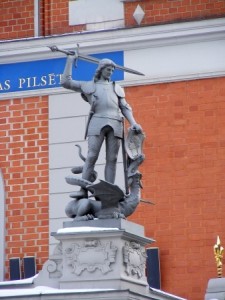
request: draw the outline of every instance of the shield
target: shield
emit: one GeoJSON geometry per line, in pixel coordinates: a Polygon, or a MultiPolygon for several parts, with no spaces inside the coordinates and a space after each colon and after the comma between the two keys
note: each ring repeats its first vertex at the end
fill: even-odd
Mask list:
{"type": "Polygon", "coordinates": [[[125,139],[125,148],[128,156],[133,160],[134,160],[142,154],[143,154],[142,150],[143,146],[143,142],[145,138],[145,135],[142,133],[138,133],[130,128],[129,127],[127,136],[125,139]]]}

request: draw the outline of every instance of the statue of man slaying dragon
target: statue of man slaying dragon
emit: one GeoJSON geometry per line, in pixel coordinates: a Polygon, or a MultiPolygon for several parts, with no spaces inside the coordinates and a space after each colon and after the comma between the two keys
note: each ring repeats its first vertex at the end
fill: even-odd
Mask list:
{"type": "Polygon", "coordinates": [[[116,83],[111,81],[111,76],[116,68],[139,75],[144,75],[134,70],[123,67],[116,64],[111,60],[106,58],[99,60],[89,56],[81,55],[78,50],[74,51],[61,50],[54,46],[49,48],[54,52],[59,51],[67,54],[67,59],[64,71],[61,80],[61,85],[65,88],[81,93],[82,98],[89,103],[91,107],[86,129],[85,138],[88,137],[88,151],[86,159],[80,152],[80,156],[84,161],[84,165],[81,169],[76,167],[71,170],[74,174],[82,172],[82,178],[75,175],[70,175],[66,177],[67,183],[80,186],[81,190],[70,195],[74,200],[69,203],[66,208],[66,215],[76,220],[89,220],[95,218],[125,218],[133,212],[140,200],[139,192],[141,175],[138,171],[138,166],[143,162],[144,158],[142,151],[142,145],[144,138],[143,130],[139,124],[135,121],[131,108],[125,99],[125,93],[121,86],[116,83]],[[72,79],[72,68],[78,59],[87,60],[93,62],[97,62],[98,66],[92,81],[78,81],[72,79]],[[121,142],[123,153],[125,181],[126,192],[124,193],[118,186],[114,184],[115,180],[117,158],[121,142]],[[94,183],[97,176],[94,168],[100,152],[101,146],[105,140],[106,148],[105,181],[101,180],[98,184],[94,183]],[[124,116],[130,125],[126,141],[124,136],[124,116]],[[91,197],[88,197],[88,193],[91,193],[91,197]]]}

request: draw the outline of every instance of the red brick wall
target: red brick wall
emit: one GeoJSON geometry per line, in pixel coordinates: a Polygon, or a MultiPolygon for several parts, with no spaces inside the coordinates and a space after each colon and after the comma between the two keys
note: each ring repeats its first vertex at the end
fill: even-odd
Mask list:
{"type": "MultiPolygon", "coordinates": [[[[128,2],[124,2],[125,8],[125,23],[127,27],[137,26],[136,22],[133,17],[134,10],[139,3],[144,10],[146,15],[141,24],[142,25],[150,25],[162,23],[167,23],[180,21],[195,20],[225,16],[225,0],[147,0],[141,0],[143,1],[128,2]]],[[[67,33],[86,30],[86,26],[82,24],[77,26],[69,26],[69,0],[52,0],[51,4],[47,1],[45,1],[44,7],[42,7],[44,22],[42,28],[42,35],[46,35],[67,33]]]]}
{"type": "MultiPolygon", "coordinates": [[[[125,2],[125,23],[127,27],[137,26],[136,22],[133,17],[134,10],[139,3],[145,11],[146,15],[141,25],[149,25],[161,23],[175,22],[180,21],[195,20],[214,17],[225,16],[225,4],[224,0],[150,0],[130,2],[125,2]]],[[[67,33],[86,30],[86,25],[69,26],[69,0],[52,0],[50,4],[47,0],[42,7],[42,28],[41,35],[46,35],[67,33]]]]}
{"type": "MultiPolygon", "coordinates": [[[[137,120],[142,124],[147,136],[145,147],[146,160],[142,168],[144,188],[142,198],[154,201],[157,205],[151,206],[141,203],[131,220],[144,225],[146,229],[146,235],[154,238],[158,241],[153,245],[160,248],[161,260],[162,288],[169,292],[195,300],[202,300],[209,278],[216,277],[216,268],[213,255],[213,248],[218,234],[223,244],[225,240],[224,226],[225,220],[223,215],[225,203],[225,174],[224,170],[225,156],[225,78],[194,81],[127,88],[127,98],[133,107],[137,120]]],[[[48,256],[48,169],[48,97],[29,98],[0,101],[0,168],[2,168],[6,186],[7,210],[6,265],[8,278],[8,261],[9,257],[36,255],[39,270],[48,256]]],[[[126,26],[137,26],[132,16],[136,5],[140,4],[146,12],[142,25],[202,19],[225,15],[225,0],[144,0],[125,3],[126,26]]],[[[33,11],[33,0],[1,0],[0,5],[1,18],[0,23],[0,40],[30,37],[34,36],[33,11]]],[[[61,34],[85,29],[85,26],[68,26],[68,0],[41,1],[41,35],[61,34]]]]}
{"type": "MultiPolygon", "coordinates": [[[[143,1],[125,2],[125,23],[127,27],[137,26],[136,22],[133,17],[134,10],[139,3],[146,13],[141,25],[149,25],[191,20],[195,20],[208,18],[221,17],[225,16],[225,0],[141,0],[143,1]]],[[[0,23],[0,40],[32,37],[34,36],[34,11],[33,0],[2,0],[0,3],[1,18],[0,23]]],[[[44,36],[82,31],[86,29],[85,24],[74,26],[69,26],[69,0],[46,0],[41,1],[40,12],[40,36],[44,36]]]]}
{"type": "MultiPolygon", "coordinates": [[[[0,26],[0,40],[34,37],[34,0],[0,0],[0,11],[1,15],[0,26]]],[[[40,36],[46,36],[54,34],[69,33],[75,31],[80,31],[85,30],[86,26],[85,25],[73,26],[69,26],[69,0],[44,0],[40,2],[40,36]]]]}
{"type": "MultiPolygon", "coordinates": [[[[162,288],[167,291],[190,299],[199,300],[203,298],[208,280],[216,275],[216,268],[213,253],[213,248],[218,234],[224,246],[225,240],[225,220],[224,216],[225,206],[225,174],[224,170],[225,160],[225,78],[211,79],[133,87],[126,88],[127,98],[133,108],[137,121],[141,123],[147,136],[144,147],[146,159],[142,167],[144,189],[142,195],[144,199],[154,201],[156,205],[152,206],[141,203],[134,215],[130,219],[145,226],[147,236],[155,238],[157,242],[153,245],[160,248],[161,260],[162,288]]],[[[48,187],[49,183],[48,170],[48,97],[35,97],[31,98],[5,100],[0,102],[0,167],[3,172],[6,187],[7,221],[6,253],[7,275],[8,279],[8,259],[12,257],[37,256],[38,270],[48,257],[48,238],[49,234],[48,221],[48,187]]]]}
{"type": "Polygon", "coordinates": [[[150,0],[143,0],[141,1],[129,2],[125,2],[125,23],[127,27],[137,26],[136,22],[133,17],[133,14],[138,4],[141,6],[145,13],[145,16],[141,24],[142,25],[148,25],[168,23],[175,22],[183,21],[204,19],[208,18],[223,17],[225,16],[225,0],[150,0]]]}
{"type": "Polygon", "coordinates": [[[4,40],[7,39],[13,39],[30,37],[34,36],[34,0],[0,0],[0,12],[1,16],[0,21],[0,39],[4,40]]]}
{"type": "Polygon", "coordinates": [[[218,234],[224,247],[225,243],[225,220],[224,216],[225,204],[225,78],[219,78],[164,84],[158,84],[147,86],[131,87],[127,89],[127,97],[134,110],[137,119],[142,125],[147,136],[144,147],[146,158],[142,168],[144,189],[142,195],[143,199],[154,201],[156,206],[141,203],[137,210],[130,219],[145,226],[147,236],[154,238],[157,242],[152,245],[160,247],[161,261],[162,289],[167,291],[194,300],[203,300],[209,278],[217,277],[216,266],[213,253],[213,248],[218,234]]]}
{"type": "MultiPolygon", "coordinates": [[[[225,16],[225,4],[224,0],[173,0],[175,1],[167,0],[141,0],[143,1],[125,2],[125,23],[127,27],[137,26],[136,22],[133,17],[134,10],[139,3],[144,10],[146,14],[141,24],[142,25],[151,25],[161,23],[175,22],[179,21],[196,20],[200,19],[225,16]]],[[[52,0],[50,1],[45,1],[41,8],[41,16],[42,20],[41,24],[41,35],[46,35],[67,33],[86,30],[86,25],[84,24],[73,26],[69,26],[69,0],[52,0]]]]}
{"type": "Polygon", "coordinates": [[[16,99],[0,101],[0,168],[2,169],[6,188],[6,242],[6,278],[8,278],[8,263],[10,257],[37,256],[38,271],[48,257],[48,243],[49,231],[48,222],[49,218],[48,211],[49,207],[48,200],[48,192],[49,181],[48,172],[49,168],[48,163],[48,101],[47,97],[35,97],[37,98],[16,99]]]}
{"type": "Polygon", "coordinates": [[[82,31],[86,29],[86,25],[69,26],[69,0],[58,0],[46,1],[46,0],[42,2],[41,11],[41,31],[40,35],[44,35],[45,36],[55,34],[60,34],[74,32],[78,31],[82,31]]]}

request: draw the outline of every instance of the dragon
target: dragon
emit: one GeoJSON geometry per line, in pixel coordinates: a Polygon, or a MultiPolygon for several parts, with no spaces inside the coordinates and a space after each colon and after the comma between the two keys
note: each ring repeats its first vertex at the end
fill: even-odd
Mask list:
{"type": "MultiPolygon", "coordinates": [[[[80,177],[78,174],[82,173],[82,166],[73,167],[70,172],[74,173],[65,177],[66,181],[69,184],[82,187],[80,191],[73,192],[70,196],[73,200],[68,203],[65,209],[65,212],[68,217],[74,219],[74,221],[91,220],[95,218],[107,219],[108,218],[125,218],[132,214],[135,210],[140,201],[140,190],[142,187],[141,181],[142,175],[137,169],[144,160],[144,154],[139,154],[133,159],[129,158],[129,162],[127,170],[129,193],[128,195],[116,185],[110,183],[100,179],[99,183],[94,183],[97,178],[97,172],[93,171],[91,182],[80,177]],[[90,195],[88,198],[88,192],[90,195]]],[[[84,162],[85,158],[82,154],[80,145],[76,145],[79,149],[79,156],[84,162]]]]}

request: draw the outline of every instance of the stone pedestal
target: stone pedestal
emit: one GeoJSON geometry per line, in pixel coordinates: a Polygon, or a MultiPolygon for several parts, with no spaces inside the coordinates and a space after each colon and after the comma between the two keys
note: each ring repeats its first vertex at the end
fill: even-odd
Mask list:
{"type": "Polygon", "coordinates": [[[70,300],[74,300],[87,299],[85,300],[101,299],[110,300],[115,299],[132,300],[130,299],[145,300],[185,300],[185,299],[148,286],[145,274],[145,265],[146,261],[145,246],[151,244],[154,240],[144,237],[144,227],[121,219],[108,219],[106,220],[98,220],[79,222],[65,222],[63,228],[52,234],[59,242],[44,265],[42,271],[33,278],[11,282],[4,282],[0,283],[0,293],[5,298],[27,300],[54,300],[59,299],[70,300]]]}
{"type": "Polygon", "coordinates": [[[64,228],[52,234],[59,242],[54,252],[44,266],[35,283],[37,285],[46,285],[62,289],[69,289],[73,288],[86,289],[111,289],[122,290],[127,289],[142,293],[146,290],[147,284],[145,273],[145,265],[146,261],[145,246],[151,244],[154,240],[144,237],[144,230],[142,226],[120,219],[111,219],[109,220],[96,220],[85,222],[64,222],[64,228]]]}

